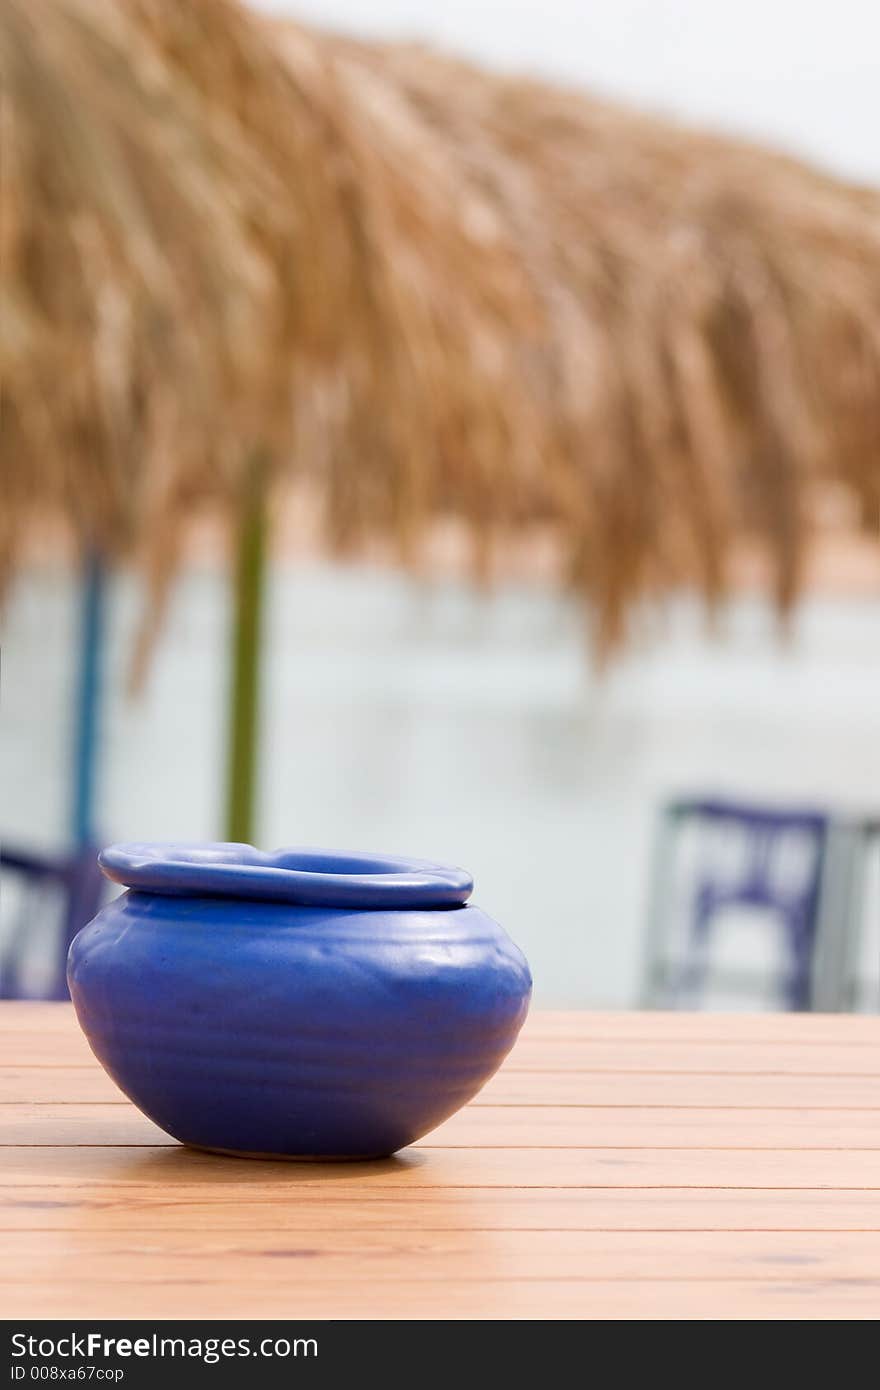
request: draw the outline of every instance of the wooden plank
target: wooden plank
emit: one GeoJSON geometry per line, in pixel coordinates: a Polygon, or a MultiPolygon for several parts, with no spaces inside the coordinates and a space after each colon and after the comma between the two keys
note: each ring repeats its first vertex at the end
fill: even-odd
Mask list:
{"type": "Polygon", "coordinates": [[[610,1107],[547,1107],[470,1105],[418,1142],[431,1147],[618,1148],[840,1149],[877,1151],[880,1164],[880,1109],[837,1111],[810,1108],[782,1110],[616,1106],[610,1107]]]}
{"type": "MultiPolygon", "coordinates": [[[[526,1021],[521,1038],[549,1038],[640,1041],[651,1042],[733,1042],[770,1043],[781,1041],[811,1045],[877,1042],[880,1028],[876,1015],[781,1013],[739,1014],[687,1012],[639,1011],[608,1012],[596,1011],[554,1011],[533,1009],[526,1021]]],[[[18,1036],[29,1030],[42,1034],[68,1035],[79,1030],[71,1005],[64,1003],[7,1002],[0,1002],[0,1038],[7,1033],[18,1036]]]]}
{"type": "Polygon", "coordinates": [[[741,1042],[772,1044],[781,1041],[807,1047],[834,1044],[877,1042],[879,1030],[877,1015],[789,1013],[730,1014],[687,1011],[665,1012],[661,1011],[575,1012],[532,1010],[526,1022],[521,1037],[580,1039],[611,1041],[680,1043],[741,1042]]]}
{"type": "Polygon", "coordinates": [[[170,1142],[121,1097],[85,1048],[69,1006],[0,1005],[0,1209],[6,1260],[0,1268],[0,1295],[6,1316],[185,1316],[707,1318],[874,1318],[880,1302],[880,1068],[877,1020],[793,1016],[533,1015],[511,1059],[473,1104],[395,1159],[361,1165],[255,1163],[196,1154],[170,1142]]]}
{"type": "MultiPolygon", "coordinates": [[[[814,1047],[786,1041],[706,1041],[697,1046],[691,1041],[570,1039],[563,1037],[521,1037],[505,1064],[505,1070],[516,1072],[615,1073],[712,1074],[870,1076],[880,1079],[880,1029],[876,1039],[841,1044],[829,1041],[814,1047]]],[[[50,1066],[60,1070],[97,1064],[83,1035],[77,1031],[44,1033],[33,1029],[16,1035],[8,1032],[0,1041],[0,1064],[27,1070],[50,1066]]]]}
{"type": "Polygon", "coordinates": [[[226,1158],[174,1146],[138,1149],[103,1147],[49,1148],[8,1147],[2,1150],[0,1195],[11,1189],[59,1189],[71,1191],[105,1185],[109,1191],[132,1188],[138,1195],[155,1183],[173,1184],[180,1200],[197,1200],[207,1187],[220,1186],[227,1191],[272,1193],[293,1200],[294,1192],[309,1186],[364,1194],[366,1190],[517,1187],[635,1187],[680,1188],[755,1187],[861,1189],[880,1190],[880,1162],[875,1150],[803,1150],[657,1149],[564,1149],[434,1148],[428,1145],[407,1149],[389,1159],[352,1163],[293,1163],[226,1158]]]}
{"type": "Polygon", "coordinates": [[[21,1281],[4,1289],[4,1315],[8,1318],[194,1318],[437,1319],[728,1320],[875,1320],[880,1302],[880,1280],[835,1281],[705,1280],[690,1281],[612,1280],[473,1280],[461,1273],[445,1281],[385,1281],[331,1285],[303,1281],[292,1287],[281,1281],[266,1285],[208,1285],[196,1279],[157,1282],[81,1279],[21,1281]]]}
{"type": "MultiPolygon", "coordinates": [[[[872,1149],[880,1151],[880,1108],[842,1111],[816,1109],[768,1110],[653,1107],[550,1107],[506,1106],[468,1106],[418,1142],[433,1147],[489,1147],[542,1149],[560,1147],[685,1147],[749,1149],[797,1148],[872,1149]]],[[[0,1146],[150,1146],[174,1142],[132,1106],[122,1101],[118,1104],[69,1104],[62,1106],[13,1103],[0,1109],[0,1146]]]]}
{"type": "Polygon", "coordinates": [[[12,1188],[0,1193],[0,1231],[152,1232],[161,1230],[215,1233],[245,1231],[381,1231],[616,1230],[639,1231],[880,1231],[880,1193],[867,1191],[756,1189],[629,1189],[501,1188],[374,1191],[370,1189],[339,1191],[328,1185],[297,1187],[294,1201],[284,1202],[276,1189],[235,1188],[229,1195],[222,1186],[211,1185],[189,1200],[180,1199],[175,1188],[158,1185],[136,1189],[126,1187],[44,1191],[12,1188]]]}
{"type": "Polygon", "coordinates": [[[67,1103],[127,1103],[117,1087],[93,1058],[90,1065],[70,1068],[0,1066],[0,1127],[3,1123],[3,1106],[25,1102],[38,1103],[56,1106],[60,1109],[67,1103]]]}
{"type": "Polygon", "coordinates": [[[12,1282],[62,1277],[151,1282],[197,1277],[202,1283],[254,1285],[313,1282],[357,1284],[377,1280],[451,1280],[464,1267],[470,1280],[643,1279],[649,1270],[656,1281],[700,1279],[821,1280],[880,1279],[880,1234],[873,1232],[733,1232],[447,1231],[384,1231],[284,1233],[266,1231],[217,1234],[202,1232],[145,1232],[7,1233],[3,1243],[10,1262],[0,1276],[0,1292],[12,1282]]]}
{"type": "Polygon", "coordinates": [[[10,1029],[0,1032],[0,1066],[33,1067],[51,1066],[59,1068],[98,1064],[85,1037],[73,1020],[63,1029],[44,1029],[42,1023],[28,1028],[10,1029]]]}
{"type": "MultiPolygon", "coordinates": [[[[880,1079],[867,1076],[778,1076],[630,1073],[625,1074],[517,1073],[505,1066],[471,1102],[471,1106],[528,1105],[542,1106],[669,1107],[804,1109],[880,1109],[880,1079]]],[[[94,1061],[91,1066],[75,1068],[0,1068],[0,1127],[5,1104],[37,1103],[58,1105],[92,1103],[125,1103],[121,1092],[94,1061]]]]}
{"type": "Polygon", "coordinates": [[[783,1041],[706,1041],[698,1045],[687,1042],[605,1040],[523,1039],[514,1050],[505,1066],[515,1071],[527,1072],[535,1070],[626,1073],[699,1074],[718,1076],[730,1074],[842,1076],[862,1075],[880,1078],[880,1035],[875,1041],[843,1044],[828,1042],[819,1047],[805,1048],[802,1044],[783,1041]]]}
{"type": "Polygon", "coordinates": [[[516,1073],[505,1066],[483,1089],[471,1104],[638,1106],[721,1108],[778,1108],[868,1109],[880,1107],[880,1079],[872,1076],[762,1075],[735,1074],[593,1073],[516,1073]]]}

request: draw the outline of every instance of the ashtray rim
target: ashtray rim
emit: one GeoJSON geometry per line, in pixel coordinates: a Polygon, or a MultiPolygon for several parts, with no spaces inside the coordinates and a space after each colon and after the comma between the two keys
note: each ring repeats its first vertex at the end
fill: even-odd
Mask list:
{"type": "Polygon", "coordinates": [[[473,889],[473,877],[463,868],[402,856],[302,847],[286,847],[267,853],[245,844],[225,843],[124,842],[112,844],[101,851],[97,859],[105,877],[130,889],[186,897],[217,897],[279,901],[297,905],[349,908],[451,908],[465,904],[473,889]]]}

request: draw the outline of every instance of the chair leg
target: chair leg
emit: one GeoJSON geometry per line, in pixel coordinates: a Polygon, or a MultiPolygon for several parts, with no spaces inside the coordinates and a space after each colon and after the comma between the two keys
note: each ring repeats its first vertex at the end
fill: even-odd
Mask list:
{"type": "Polygon", "coordinates": [[[646,946],[639,998],[640,1008],[655,1009],[669,1006],[669,969],[667,959],[670,906],[675,844],[680,821],[674,811],[666,809],[662,813],[654,839],[651,860],[646,946]]]}
{"type": "Polygon", "coordinates": [[[52,998],[66,1000],[69,996],[66,979],[66,965],[69,946],[77,932],[95,916],[99,908],[104,886],[104,881],[97,862],[97,846],[86,844],[78,851],[70,866],[68,877],[68,908],[64,922],[55,979],[51,994],[52,998]]]}
{"type": "Polygon", "coordinates": [[[700,884],[696,890],[693,901],[692,923],[687,955],[676,982],[676,1007],[693,1007],[705,980],[708,958],[709,933],[717,907],[716,897],[711,884],[700,884]]]}
{"type": "Polygon", "coordinates": [[[792,966],[785,991],[789,1011],[801,1012],[810,1010],[812,951],[814,932],[806,914],[801,909],[795,909],[785,914],[785,922],[792,959],[792,966]]]}
{"type": "Polygon", "coordinates": [[[850,1006],[850,978],[858,928],[861,894],[859,881],[863,868],[862,834],[859,827],[839,823],[829,829],[824,853],[817,911],[810,996],[810,1008],[819,1012],[845,1012],[850,1006]]]}

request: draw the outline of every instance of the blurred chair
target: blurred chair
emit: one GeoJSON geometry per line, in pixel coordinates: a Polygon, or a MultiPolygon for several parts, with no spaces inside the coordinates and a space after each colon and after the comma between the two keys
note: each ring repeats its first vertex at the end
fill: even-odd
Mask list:
{"type": "Polygon", "coordinates": [[[0,877],[2,881],[2,912],[0,916],[0,999],[32,998],[67,999],[66,958],[72,936],[96,914],[107,886],[98,867],[94,818],[106,621],[108,579],[101,556],[96,550],[89,550],[83,558],[79,600],[76,684],[72,704],[73,724],[70,828],[72,847],[64,854],[51,855],[26,849],[0,847],[0,877]]]}
{"type": "Polygon", "coordinates": [[[648,1008],[698,1008],[711,960],[714,928],[721,913],[738,906],[768,914],[781,938],[785,965],[780,994],[790,1011],[813,1008],[813,960],[823,896],[823,883],[829,837],[829,819],[824,813],[800,808],[779,808],[715,798],[682,798],[664,806],[655,845],[643,1002],[648,1008]],[[674,953],[674,878],[677,870],[679,842],[689,827],[699,831],[691,888],[687,891],[677,959],[674,953]]]}
{"type": "Polygon", "coordinates": [[[821,912],[816,943],[816,964],[814,975],[813,1008],[827,1012],[845,1012],[868,1008],[871,1013],[880,1010],[880,959],[873,957],[868,982],[862,977],[863,947],[871,944],[865,909],[867,880],[871,866],[880,881],[880,816],[845,815],[836,818],[830,830],[826,870],[827,908],[821,912]]]}
{"type": "Polygon", "coordinates": [[[8,902],[13,884],[13,910],[5,922],[0,948],[0,999],[38,998],[51,1000],[68,998],[65,972],[68,947],[73,937],[99,910],[106,885],[97,863],[97,846],[85,844],[66,857],[53,857],[4,847],[0,852],[0,872],[2,876],[4,904],[8,902]],[[28,939],[35,925],[45,930],[46,923],[54,938],[46,958],[39,985],[35,988],[28,979],[27,956],[28,939]]]}

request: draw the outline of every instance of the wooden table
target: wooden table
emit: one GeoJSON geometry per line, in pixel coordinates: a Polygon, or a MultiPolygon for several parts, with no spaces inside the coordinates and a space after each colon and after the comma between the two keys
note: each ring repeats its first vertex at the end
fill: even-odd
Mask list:
{"type": "Polygon", "coordinates": [[[0,1303],[5,1317],[90,1317],[871,1318],[880,1315],[880,1019],[852,1017],[544,1013],[533,1016],[507,1066],[466,1110],[396,1158],[359,1165],[302,1165],[217,1158],[181,1149],[123,1099],[90,1055],[68,1005],[0,1004],[0,1303]]]}

